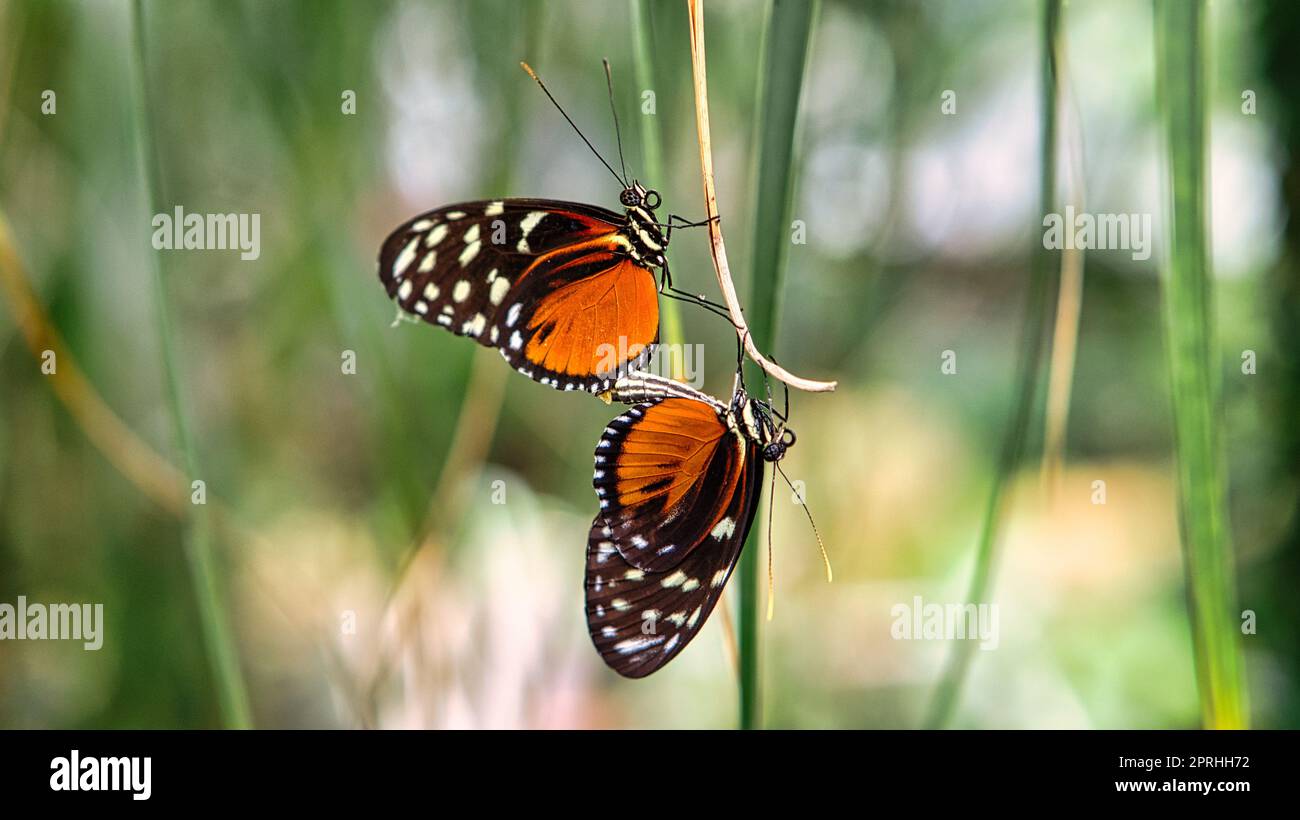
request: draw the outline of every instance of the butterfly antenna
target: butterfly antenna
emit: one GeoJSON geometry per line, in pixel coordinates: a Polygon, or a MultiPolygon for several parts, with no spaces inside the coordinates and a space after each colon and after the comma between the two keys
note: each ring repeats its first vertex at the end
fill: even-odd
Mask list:
{"type": "Polygon", "coordinates": [[[615,127],[616,137],[624,187],[628,186],[628,179],[621,141],[621,134],[612,85],[612,75],[610,65],[608,59],[602,59],[607,81],[608,94],[615,127]]]}
{"type": "Polygon", "coordinates": [[[828,582],[833,582],[833,573],[827,552],[817,527],[809,510],[800,493],[781,469],[779,465],[774,463],[776,469],[794,493],[805,513],[814,531],[825,567],[828,582]]]}
{"type": "Polygon", "coordinates": [[[626,183],[587,138],[560,105],[528,63],[521,61],[520,65],[539,86],[557,109],[589,148],[621,184],[626,188],[626,183]]]}
{"type": "Polygon", "coordinates": [[[774,566],[772,536],[773,511],[774,507],[775,479],[775,471],[772,475],[768,501],[768,524],[767,528],[768,542],[768,596],[766,618],[769,622],[773,620],[774,612],[774,566]]]}

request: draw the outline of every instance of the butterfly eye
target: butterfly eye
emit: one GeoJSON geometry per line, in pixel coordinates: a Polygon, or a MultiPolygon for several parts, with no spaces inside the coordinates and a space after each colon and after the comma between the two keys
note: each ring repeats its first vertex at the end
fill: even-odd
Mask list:
{"type": "Polygon", "coordinates": [[[772,442],[764,446],[762,453],[763,459],[768,462],[775,462],[780,460],[784,457],[786,446],[783,442],[772,442]]]}
{"type": "Polygon", "coordinates": [[[627,207],[636,207],[639,203],[639,198],[637,192],[632,188],[626,188],[620,195],[620,203],[627,207]]]}
{"type": "Polygon", "coordinates": [[[658,209],[662,201],[660,195],[657,191],[651,190],[646,192],[643,202],[645,206],[652,210],[658,209]]]}

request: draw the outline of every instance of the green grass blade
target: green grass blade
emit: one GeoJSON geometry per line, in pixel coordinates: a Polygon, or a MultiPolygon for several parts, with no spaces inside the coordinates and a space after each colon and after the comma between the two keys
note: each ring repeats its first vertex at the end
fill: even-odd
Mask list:
{"type": "MultiPolygon", "coordinates": [[[[1035,246],[1021,335],[1017,382],[1019,386],[984,515],[973,572],[966,603],[987,603],[990,596],[1000,531],[1006,506],[1006,491],[1024,457],[1039,382],[1048,321],[1055,298],[1056,256],[1039,242],[1035,246]]],[[[1055,150],[1059,114],[1057,100],[1057,57],[1059,50],[1061,0],[1045,0],[1043,13],[1040,91],[1040,219],[1054,208],[1056,203],[1055,150]]],[[[955,710],[976,643],[968,640],[955,641],[929,707],[926,725],[931,728],[946,727],[955,710]]]]}
{"type": "MultiPolygon", "coordinates": [[[[635,81],[638,92],[648,89],[657,91],[659,87],[654,44],[653,4],[648,0],[631,0],[634,48],[635,81]]],[[[667,186],[663,158],[663,138],[657,113],[652,115],[643,113],[638,109],[645,178],[650,185],[667,186]]],[[[660,298],[661,341],[673,351],[670,365],[673,378],[683,379],[682,345],[684,341],[680,305],[677,301],[660,298]]],[[[667,252],[671,270],[672,254],[671,249],[667,252]]]]}
{"type": "Polygon", "coordinates": [[[1235,571],[1226,506],[1218,364],[1213,321],[1211,267],[1208,251],[1206,161],[1206,68],[1205,5],[1203,0],[1156,0],[1155,9],[1157,72],[1168,156],[1169,253],[1162,275],[1165,328],[1174,419],[1184,564],[1203,724],[1207,728],[1246,728],[1249,721],[1235,600],[1235,571]]]}
{"type": "MultiPolygon", "coordinates": [[[[207,504],[195,504],[190,518],[182,523],[184,546],[203,632],[204,644],[213,670],[224,725],[230,728],[249,728],[252,724],[250,705],[230,627],[230,621],[215,557],[213,520],[207,504]]],[[[147,255],[152,272],[157,326],[162,357],[163,377],[168,408],[187,478],[191,480],[202,474],[181,391],[182,380],[175,352],[175,336],[169,312],[162,266],[156,252],[151,250],[147,255]]],[[[139,166],[144,178],[150,211],[156,213],[164,210],[152,141],[142,0],[133,3],[133,36],[134,122],[139,166]]]]}
{"type": "MultiPolygon", "coordinates": [[[[800,0],[774,0],[766,24],[760,69],[756,130],[758,148],[754,188],[756,195],[753,229],[751,296],[746,314],[755,343],[766,353],[774,349],[784,265],[789,241],[789,219],[795,168],[795,136],[801,90],[819,3],[800,0]]],[[[759,619],[761,526],[752,529],[738,569],[738,647],[740,663],[740,727],[755,728],[761,725],[760,696],[759,619]]],[[[763,385],[762,372],[750,367],[750,384],[763,385]]]]}

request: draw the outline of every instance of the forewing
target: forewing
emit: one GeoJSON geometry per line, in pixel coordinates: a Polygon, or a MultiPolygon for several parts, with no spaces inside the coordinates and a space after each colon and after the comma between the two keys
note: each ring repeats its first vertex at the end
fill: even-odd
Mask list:
{"type": "Polygon", "coordinates": [[[603,540],[611,542],[627,562],[638,569],[657,572],[672,568],[685,559],[698,545],[726,531],[735,522],[723,513],[742,474],[744,441],[734,429],[728,427],[715,407],[703,401],[674,397],[638,404],[608,423],[596,448],[593,482],[601,506],[597,519],[609,530],[603,540]]]}

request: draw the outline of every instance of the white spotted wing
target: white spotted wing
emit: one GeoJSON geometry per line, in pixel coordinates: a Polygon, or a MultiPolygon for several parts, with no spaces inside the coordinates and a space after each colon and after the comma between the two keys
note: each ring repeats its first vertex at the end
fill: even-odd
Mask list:
{"type": "Polygon", "coordinates": [[[586,573],[586,612],[590,636],[605,663],[625,677],[644,677],[664,665],[694,638],[716,604],[743,548],[758,505],[763,466],[758,447],[734,432],[708,403],[684,398],[671,398],[638,405],[610,426],[602,440],[618,442],[596,448],[596,483],[602,506],[589,534],[586,573]],[[630,560],[624,545],[632,545],[642,567],[630,560]],[[616,510],[608,500],[615,492],[622,500],[616,510]],[[653,545],[675,547],[659,553],[653,545]],[[614,477],[605,483],[603,473],[614,477]]]}

